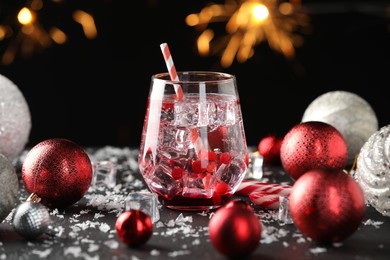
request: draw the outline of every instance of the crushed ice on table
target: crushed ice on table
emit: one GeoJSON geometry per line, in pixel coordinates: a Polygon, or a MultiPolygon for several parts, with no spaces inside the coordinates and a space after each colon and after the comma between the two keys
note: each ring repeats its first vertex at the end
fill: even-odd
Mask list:
{"type": "Polygon", "coordinates": [[[316,254],[323,253],[327,252],[327,248],[323,247],[317,247],[309,249],[311,253],[316,254]]]}
{"type": "Polygon", "coordinates": [[[385,222],[381,221],[375,221],[371,219],[368,219],[362,223],[365,225],[371,225],[377,228],[380,228],[380,224],[381,225],[385,222]]]}

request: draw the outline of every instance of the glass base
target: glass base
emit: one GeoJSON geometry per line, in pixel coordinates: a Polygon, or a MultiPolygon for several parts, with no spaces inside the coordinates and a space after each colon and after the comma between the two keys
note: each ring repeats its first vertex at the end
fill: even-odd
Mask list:
{"type": "Polygon", "coordinates": [[[222,206],[232,195],[227,195],[229,196],[224,196],[216,198],[215,197],[207,198],[201,198],[177,196],[171,199],[168,199],[162,196],[158,196],[158,199],[161,204],[167,208],[176,210],[191,211],[200,211],[216,209],[222,206]]]}
{"type": "Polygon", "coordinates": [[[163,205],[167,208],[175,210],[188,211],[201,211],[217,209],[217,208],[221,207],[221,205],[207,206],[183,206],[167,205],[163,205]]]}

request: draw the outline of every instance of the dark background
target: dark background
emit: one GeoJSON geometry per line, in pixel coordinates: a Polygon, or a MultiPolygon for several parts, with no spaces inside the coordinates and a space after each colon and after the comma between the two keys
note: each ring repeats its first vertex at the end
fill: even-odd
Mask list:
{"type": "MultiPolygon", "coordinates": [[[[256,47],[254,56],[244,63],[235,62],[230,68],[219,67],[219,56],[200,57],[196,51],[197,30],[185,24],[185,17],[189,14],[198,12],[210,1],[190,0],[153,0],[137,1],[82,0],[76,1],[44,1],[44,7],[39,14],[41,25],[49,27],[54,25],[61,27],[70,37],[65,45],[54,45],[29,57],[17,57],[11,65],[1,65],[0,73],[14,82],[23,93],[29,105],[32,121],[29,146],[49,138],[58,137],[68,138],[84,146],[138,146],[140,139],[151,74],[167,71],[159,46],[163,41],[168,43],[178,70],[217,70],[235,74],[237,78],[248,145],[257,145],[260,139],[270,133],[284,134],[294,125],[300,121],[307,106],[321,94],[334,90],[346,90],[356,93],[369,102],[377,115],[380,127],[389,124],[388,101],[390,42],[390,7],[388,1],[303,1],[302,5],[309,11],[311,29],[310,33],[303,33],[304,45],[296,49],[296,58],[290,61],[263,43],[256,47]],[[84,37],[80,25],[72,20],[72,12],[78,8],[94,15],[98,33],[97,39],[89,40],[84,37]]],[[[23,5],[25,1],[0,0],[0,24],[4,22],[23,5]]],[[[5,39],[0,44],[0,52],[4,52],[8,43],[5,39]]],[[[225,1],[213,1],[220,4],[225,1]]]]}

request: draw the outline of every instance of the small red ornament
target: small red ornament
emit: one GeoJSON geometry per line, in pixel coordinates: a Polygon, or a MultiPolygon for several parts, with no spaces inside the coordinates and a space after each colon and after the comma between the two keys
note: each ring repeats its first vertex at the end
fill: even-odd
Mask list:
{"type": "Polygon", "coordinates": [[[152,235],[153,231],[153,226],[152,221],[150,216],[143,212],[139,210],[134,210],[122,212],[119,216],[116,221],[115,228],[116,228],[117,236],[126,244],[131,247],[137,247],[142,245],[148,241],[152,235]]]}
{"type": "Polygon", "coordinates": [[[241,199],[235,199],[226,203],[223,207],[228,208],[233,208],[240,209],[238,210],[244,209],[248,210],[252,212],[254,211],[250,204],[248,202],[241,199]]]}
{"type": "Polygon", "coordinates": [[[338,242],[350,236],[359,226],[364,216],[366,206],[362,189],[352,177],[341,170],[334,170],[330,171],[322,170],[311,170],[302,175],[294,184],[289,196],[289,211],[296,227],[305,235],[319,242],[338,242]]]}
{"type": "Polygon", "coordinates": [[[34,193],[41,199],[41,203],[49,207],[56,207],[63,208],[73,204],[81,199],[87,191],[91,183],[93,170],[91,162],[86,152],[77,144],[69,140],[58,138],[54,138],[43,141],[39,143],[30,150],[26,156],[22,166],[22,177],[26,190],[30,193],[34,193]]]}
{"type": "Polygon", "coordinates": [[[303,173],[313,169],[322,169],[326,170],[337,169],[343,169],[347,163],[348,157],[347,145],[341,133],[334,127],[327,123],[314,121],[310,121],[296,124],[285,136],[282,143],[280,153],[281,162],[286,172],[296,181],[303,173]]]}
{"type": "Polygon", "coordinates": [[[280,163],[280,150],[283,139],[283,138],[275,134],[270,134],[261,139],[258,145],[258,150],[259,154],[263,156],[263,159],[265,164],[274,165],[279,165],[280,163]]]}
{"type": "Polygon", "coordinates": [[[216,250],[228,257],[242,257],[250,255],[256,248],[259,245],[261,236],[261,229],[262,229],[260,221],[245,202],[233,201],[218,209],[211,218],[208,225],[209,229],[209,236],[212,243],[216,250]]]}

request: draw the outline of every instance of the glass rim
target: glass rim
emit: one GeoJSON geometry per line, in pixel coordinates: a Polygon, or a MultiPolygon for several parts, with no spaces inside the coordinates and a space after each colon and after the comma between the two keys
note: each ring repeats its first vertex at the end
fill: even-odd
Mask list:
{"type": "Polygon", "coordinates": [[[163,81],[164,83],[173,84],[179,84],[177,83],[186,84],[198,84],[199,82],[214,83],[220,83],[227,82],[231,81],[235,79],[235,75],[223,72],[213,71],[177,71],[178,77],[181,75],[197,75],[195,74],[202,75],[211,76],[215,77],[211,79],[199,80],[182,80],[179,78],[179,80],[172,80],[168,72],[157,73],[157,74],[152,75],[152,80],[163,81]]]}

